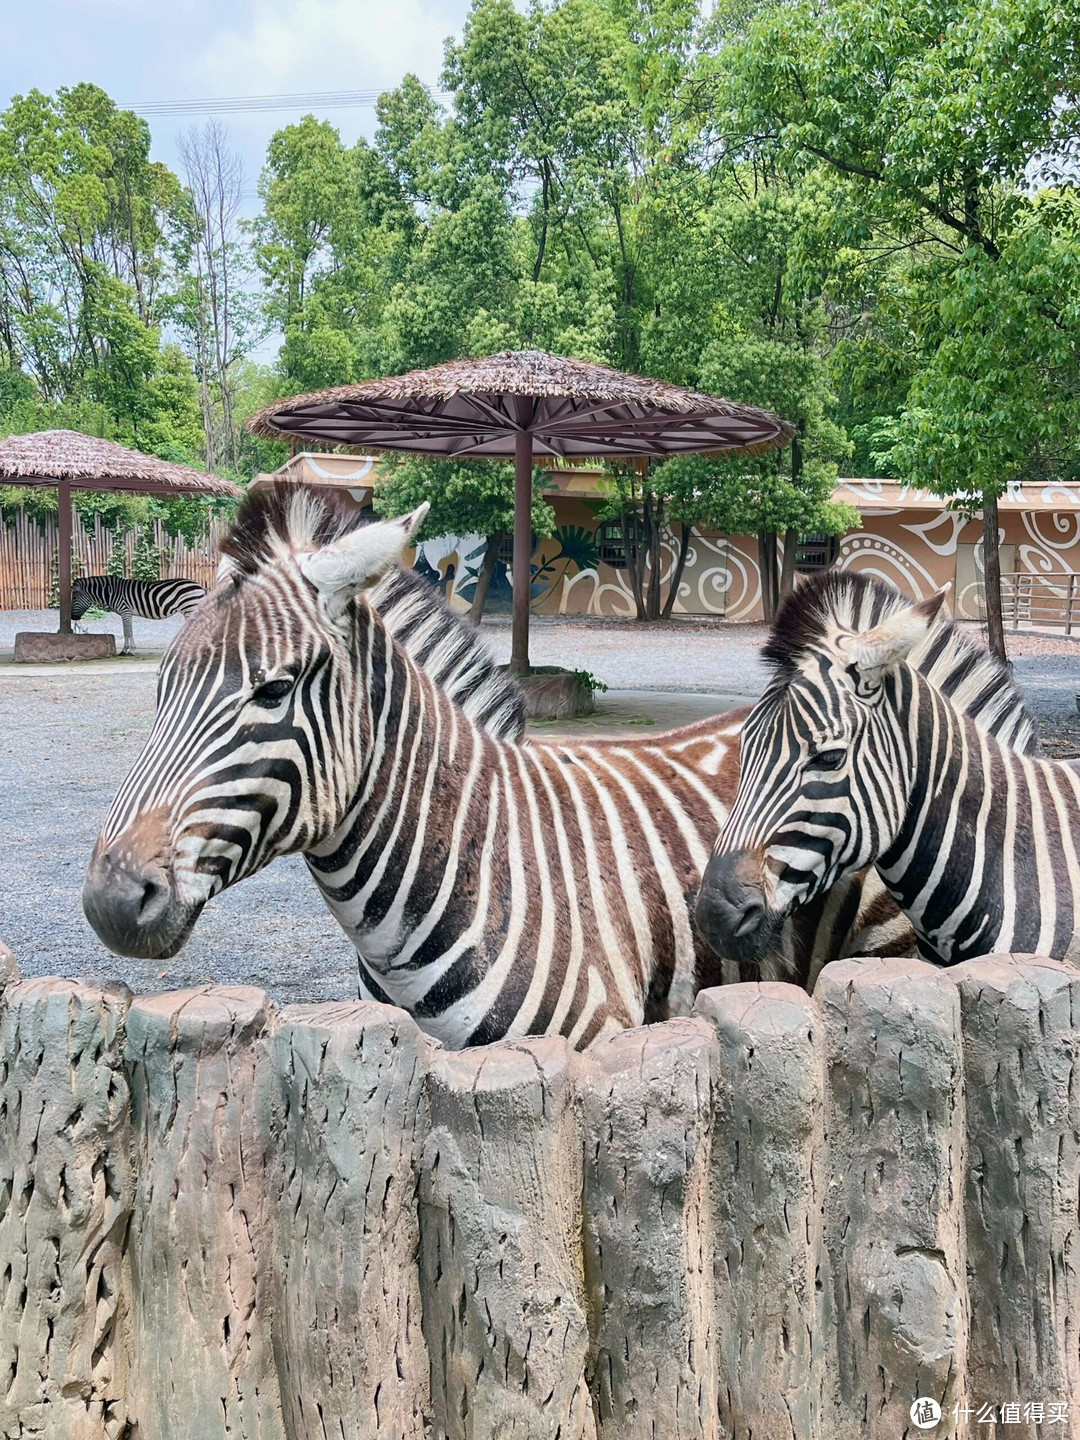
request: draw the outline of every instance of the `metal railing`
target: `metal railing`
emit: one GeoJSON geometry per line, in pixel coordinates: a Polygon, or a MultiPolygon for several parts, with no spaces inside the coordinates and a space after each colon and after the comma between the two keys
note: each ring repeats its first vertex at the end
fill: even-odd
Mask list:
{"type": "Polygon", "coordinates": [[[1030,572],[1008,572],[1001,575],[1003,620],[1015,630],[1022,625],[1038,628],[1064,628],[1065,635],[1073,634],[1074,624],[1080,622],[1080,577],[1075,574],[1038,575],[1030,572]]]}

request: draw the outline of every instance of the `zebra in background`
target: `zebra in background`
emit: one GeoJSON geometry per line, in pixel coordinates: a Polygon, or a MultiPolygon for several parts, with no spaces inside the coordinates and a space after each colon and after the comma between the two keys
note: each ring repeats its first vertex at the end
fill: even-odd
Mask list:
{"type": "MultiPolygon", "coordinates": [[[[520,712],[484,731],[473,718],[521,699],[483,655],[479,640],[427,593],[428,617],[411,577],[382,584],[408,588],[407,603],[379,612],[355,595],[390,567],[423,514],[355,529],[321,496],[281,485],[249,497],[225,547],[222,580],[171,646],[160,670],[158,716],[142,755],[114,801],[95,850],[84,891],[85,912],[106,945],[125,954],[162,958],[180,949],[208,898],[283,853],[303,852],[323,895],[358,950],[365,994],[409,1008],[426,1028],[455,1045],[526,1033],[563,1033],[582,1046],[603,1029],[688,1010],[697,985],[721,978],[702,971],[689,914],[710,844],[737,789],[740,711],[650,740],[520,744],[520,712]],[[455,679],[432,638],[442,629],[469,681],[453,704],[455,679]],[[429,674],[415,664],[425,646],[429,674]]],[[[867,919],[857,879],[850,904],[825,906],[813,925],[841,935],[867,919]]],[[[892,948],[898,916],[887,898],[887,935],[892,948]]]]}
{"type": "Polygon", "coordinates": [[[122,618],[124,634],[123,654],[134,653],[132,617],[160,620],[175,614],[189,615],[206,593],[205,588],[192,581],[181,579],[150,581],[133,580],[113,576],[97,575],[74,579],[72,586],[72,620],[79,621],[91,607],[118,614],[122,618]]]}
{"type": "Polygon", "coordinates": [[[913,605],[884,584],[846,573],[803,586],[778,615],[766,652],[776,676],[744,725],[742,774],[737,799],[705,872],[696,911],[699,926],[717,950],[747,958],[766,951],[788,915],[848,873],[874,862],[890,893],[912,924],[923,957],[945,965],[995,951],[1028,952],[1056,958],[1080,958],[1076,930],[1080,896],[1080,775],[1068,764],[1033,757],[1033,727],[1008,669],[938,620],[943,593],[913,605]]]}

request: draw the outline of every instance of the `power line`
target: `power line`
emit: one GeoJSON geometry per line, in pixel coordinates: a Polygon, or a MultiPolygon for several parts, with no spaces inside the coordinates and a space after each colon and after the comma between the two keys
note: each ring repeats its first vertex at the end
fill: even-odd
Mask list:
{"type": "MultiPolygon", "coordinates": [[[[118,107],[136,112],[146,118],[173,116],[190,116],[272,112],[276,111],[351,108],[373,106],[385,91],[372,89],[329,92],[224,97],[171,101],[131,102],[118,107]]],[[[450,93],[435,87],[427,86],[428,93],[437,98],[450,93]]]]}

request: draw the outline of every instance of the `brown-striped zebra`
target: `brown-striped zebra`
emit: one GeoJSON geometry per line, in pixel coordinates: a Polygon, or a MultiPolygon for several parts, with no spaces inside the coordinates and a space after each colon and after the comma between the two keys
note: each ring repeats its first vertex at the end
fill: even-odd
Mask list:
{"type": "MultiPolygon", "coordinates": [[[[358,948],[366,992],[408,1008],[427,1029],[455,1046],[524,1033],[561,1032],[583,1045],[602,1029],[688,1011],[698,983],[719,978],[716,968],[703,974],[689,915],[710,845],[737,787],[740,712],[651,740],[515,744],[518,721],[482,726],[473,694],[461,707],[435,653],[417,664],[426,622],[420,606],[407,626],[357,595],[391,567],[422,514],[354,529],[324,497],[280,485],[250,496],[226,545],[222,580],[173,642],[161,666],[156,724],[102,829],[84,889],[85,911],[104,942],[122,953],[153,958],[176,953],[209,897],[285,852],[302,852],[329,905],[358,948]]],[[[792,955],[828,926],[857,926],[861,887],[855,883],[840,906],[831,899],[811,920],[808,942],[793,928],[781,943],[792,955]]]]}
{"type": "Polygon", "coordinates": [[[739,795],[706,870],[697,907],[698,922],[719,951],[748,960],[770,951],[789,914],[861,867],[875,863],[892,897],[912,922],[923,957],[946,965],[998,950],[1080,958],[1080,774],[1070,765],[1032,756],[1033,727],[1009,671],[938,618],[943,594],[913,605],[882,582],[836,574],[801,589],[780,614],[764,655],[775,667],[774,679],[744,725],[739,795]]]}

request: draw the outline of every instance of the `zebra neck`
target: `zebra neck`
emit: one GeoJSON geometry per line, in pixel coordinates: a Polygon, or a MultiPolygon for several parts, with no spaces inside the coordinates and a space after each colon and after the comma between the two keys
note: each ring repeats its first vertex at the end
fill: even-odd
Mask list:
{"type": "Polygon", "coordinates": [[[1065,767],[1019,755],[958,712],[921,679],[912,695],[907,730],[911,781],[906,811],[894,843],[878,858],[878,870],[894,898],[911,920],[923,955],[947,964],[997,951],[1023,951],[1062,958],[1071,943],[1080,875],[1074,839],[1080,832],[1080,781],[1065,767]]]}
{"type": "Polygon", "coordinates": [[[459,910],[477,911],[477,891],[504,867],[508,838],[498,799],[501,745],[489,737],[447,698],[376,622],[366,720],[360,740],[369,755],[345,819],[332,837],[307,855],[308,865],[330,908],[355,945],[374,983],[367,988],[407,1008],[432,985],[432,962],[450,967],[468,951],[473,965],[481,965],[480,934],[470,937],[459,910]]]}

